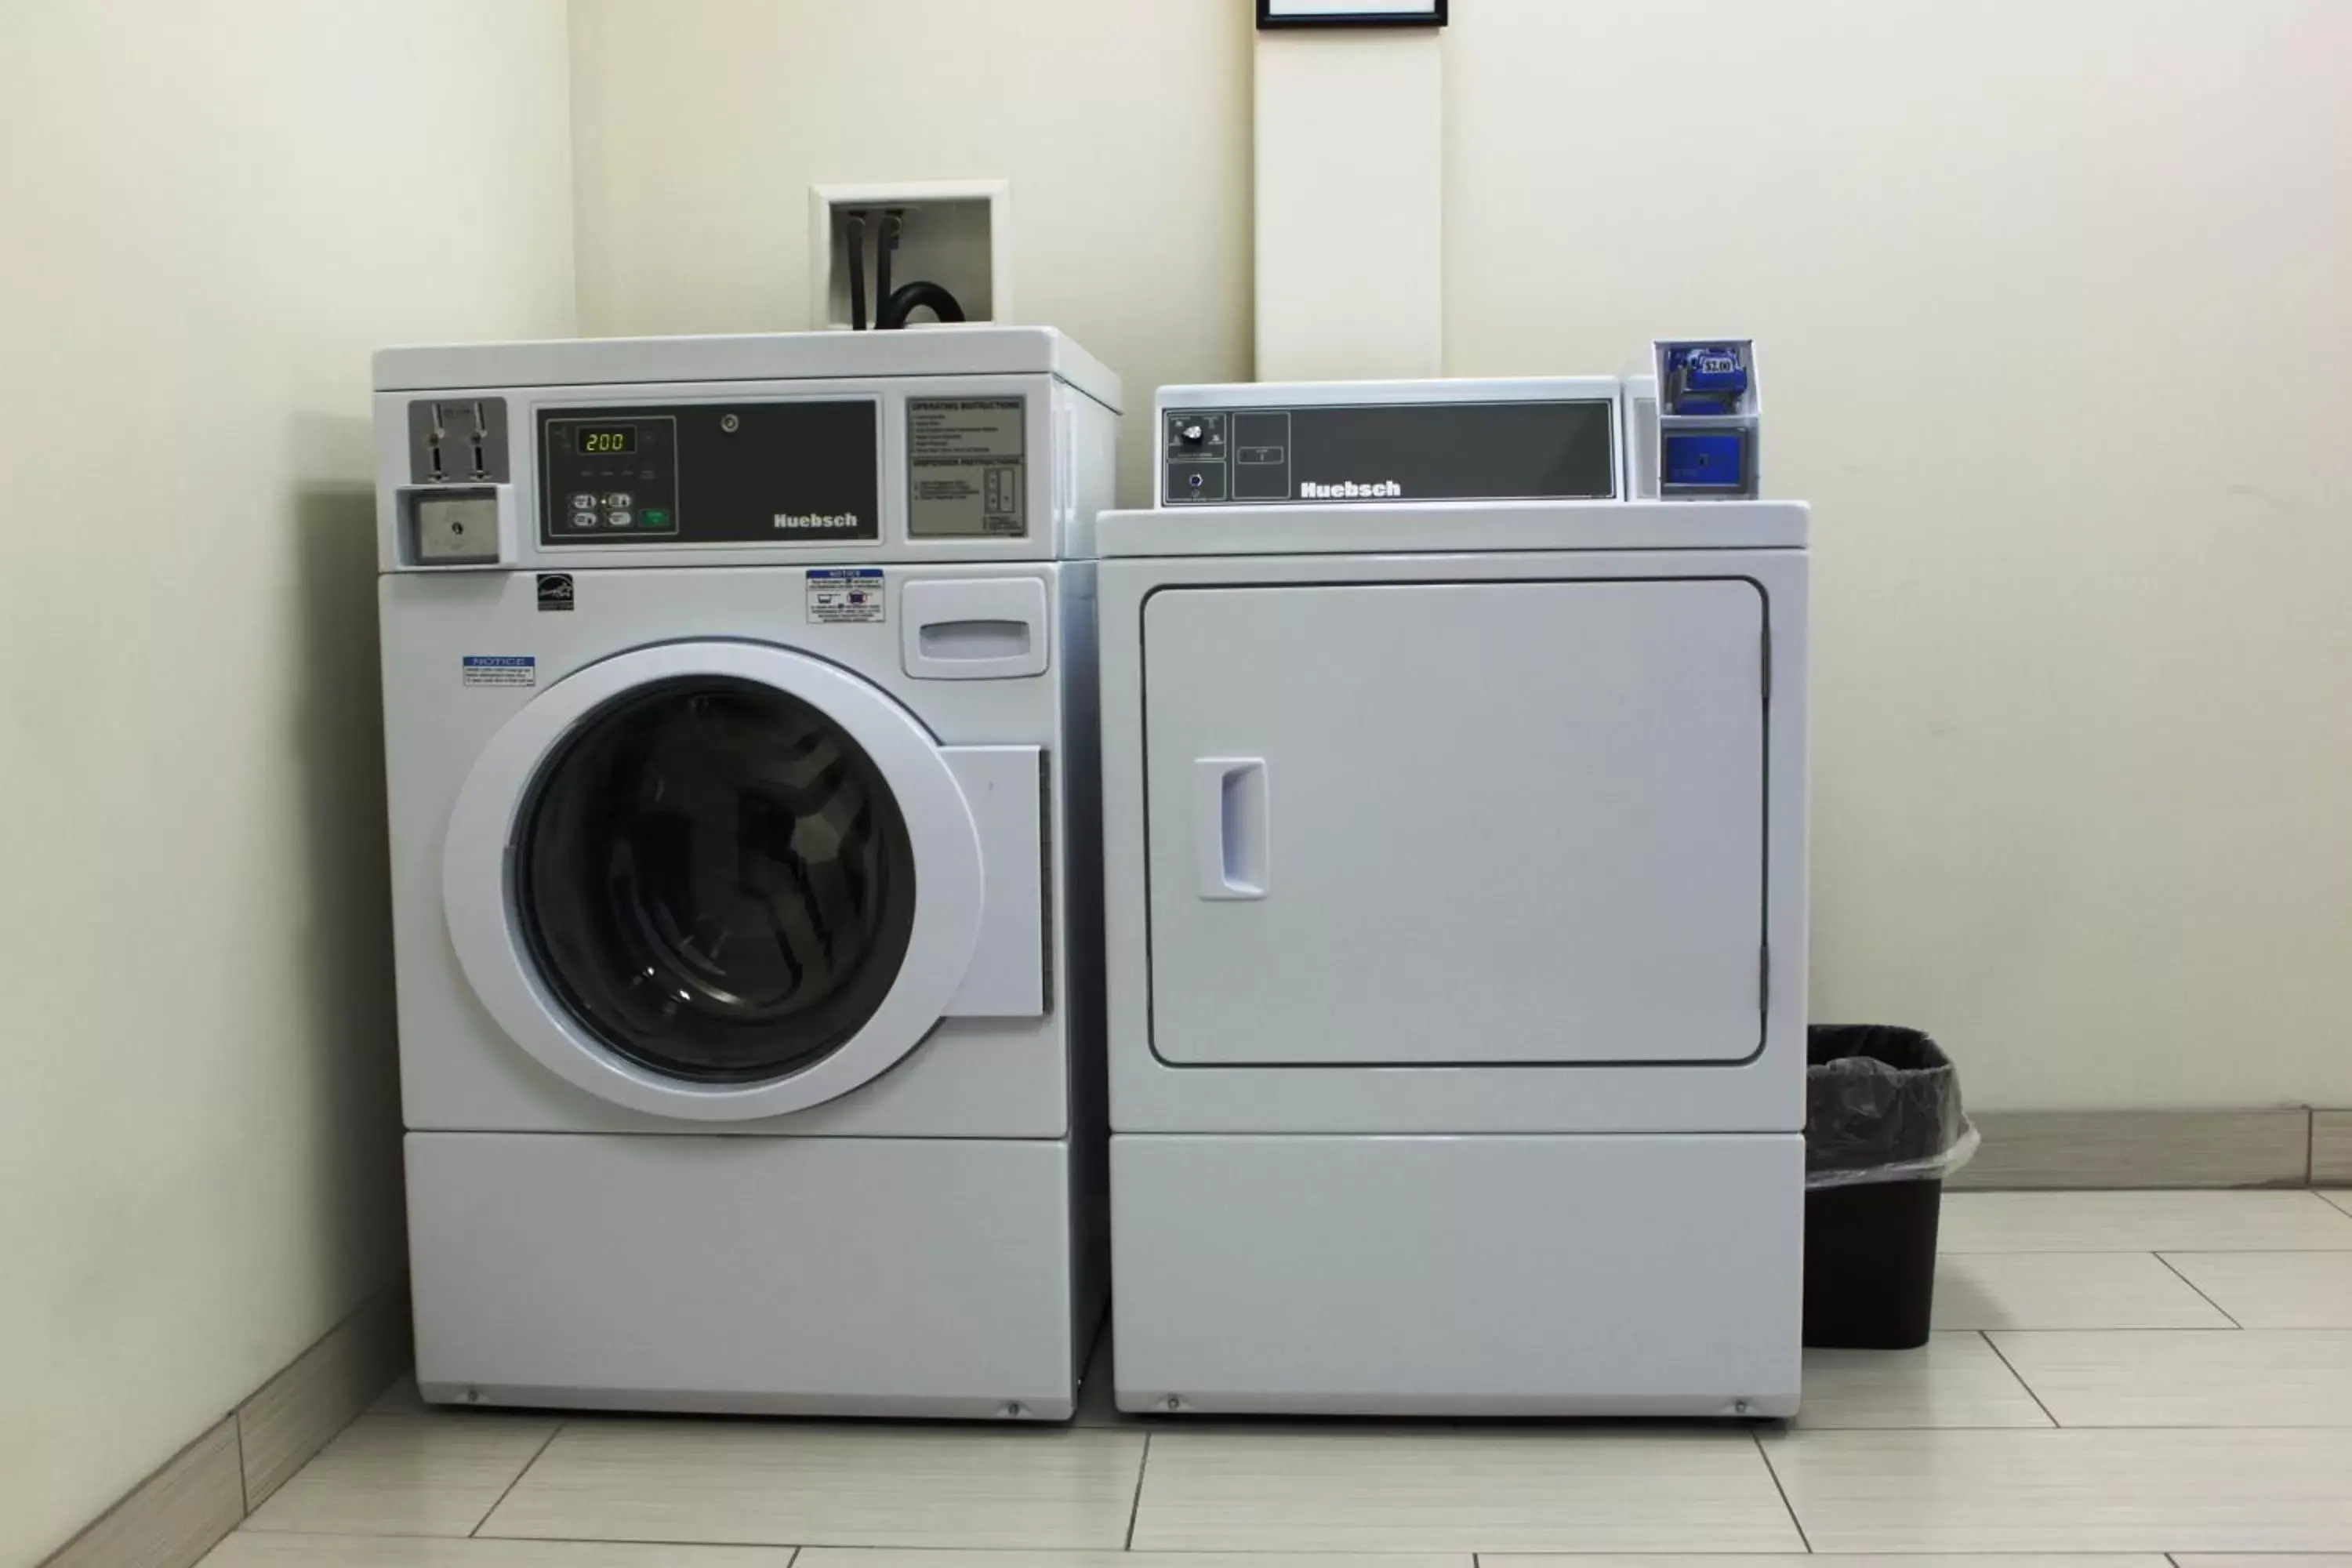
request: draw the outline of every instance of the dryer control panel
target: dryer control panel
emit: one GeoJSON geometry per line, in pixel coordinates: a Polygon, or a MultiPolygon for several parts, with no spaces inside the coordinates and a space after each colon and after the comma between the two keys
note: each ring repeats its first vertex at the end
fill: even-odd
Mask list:
{"type": "Polygon", "coordinates": [[[876,539],[879,536],[878,402],[855,399],[545,408],[536,416],[541,545],[702,544],[876,539]]]}
{"type": "MultiPolygon", "coordinates": [[[[1420,501],[1603,500],[1619,496],[1616,388],[1606,382],[1554,396],[1481,397],[1475,383],[1404,384],[1413,392],[1444,387],[1446,395],[1379,401],[1379,384],[1355,388],[1356,401],[1162,402],[1162,505],[1172,507],[1420,501]]],[[[1281,388],[1234,388],[1171,391],[1265,395],[1281,388]]]]}

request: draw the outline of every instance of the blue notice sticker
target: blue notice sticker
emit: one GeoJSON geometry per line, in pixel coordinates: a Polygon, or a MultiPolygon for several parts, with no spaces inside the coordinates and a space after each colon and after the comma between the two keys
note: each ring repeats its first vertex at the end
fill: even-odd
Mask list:
{"type": "Polygon", "coordinates": [[[881,622],[886,619],[887,595],[884,572],[878,568],[810,569],[806,574],[807,620],[813,623],[881,622]]]}

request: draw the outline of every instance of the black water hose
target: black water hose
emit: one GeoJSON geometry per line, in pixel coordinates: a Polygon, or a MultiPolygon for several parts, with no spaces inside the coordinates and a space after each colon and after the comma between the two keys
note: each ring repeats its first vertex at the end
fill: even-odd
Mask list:
{"type": "Polygon", "coordinates": [[[927,280],[916,280],[901,286],[882,303],[877,313],[876,327],[879,330],[902,329],[915,310],[929,307],[942,322],[960,322],[965,320],[964,311],[953,294],[940,284],[927,280]]]}
{"type": "Polygon", "coordinates": [[[865,285],[864,218],[862,214],[851,213],[846,221],[846,257],[852,330],[862,331],[866,329],[866,312],[865,285]]]}
{"type": "Polygon", "coordinates": [[[881,307],[893,294],[892,276],[894,255],[903,233],[903,213],[892,210],[886,213],[881,222],[877,242],[875,298],[877,307],[877,327],[883,324],[878,320],[881,307]]]}

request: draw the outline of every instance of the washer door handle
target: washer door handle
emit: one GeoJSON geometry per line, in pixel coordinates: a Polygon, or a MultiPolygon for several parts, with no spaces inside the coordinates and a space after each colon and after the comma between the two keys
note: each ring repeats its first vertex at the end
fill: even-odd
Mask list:
{"type": "Polygon", "coordinates": [[[1196,759],[1194,765],[1194,838],[1197,892],[1203,900],[1264,900],[1270,889],[1269,808],[1267,763],[1261,758],[1196,759]]]}

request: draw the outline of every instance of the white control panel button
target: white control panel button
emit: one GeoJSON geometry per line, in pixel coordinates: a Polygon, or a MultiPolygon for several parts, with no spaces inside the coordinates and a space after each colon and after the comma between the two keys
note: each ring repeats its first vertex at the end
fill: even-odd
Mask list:
{"type": "Polygon", "coordinates": [[[576,528],[594,528],[598,522],[597,514],[593,510],[583,510],[573,511],[572,515],[572,525],[576,528]]]}
{"type": "Polygon", "coordinates": [[[625,510],[614,510],[607,512],[606,521],[612,528],[628,528],[634,523],[634,518],[632,511],[625,510]]]}
{"type": "Polygon", "coordinates": [[[598,504],[596,496],[591,493],[581,492],[572,495],[570,499],[571,507],[576,511],[593,510],[598,504]]]}
{"type": "Polygon", "coordinates": [[[625,510],[633,507],[633,495],[624,490],[607,493],[604,498],[604,504],[608,508],[625,510]]]}

